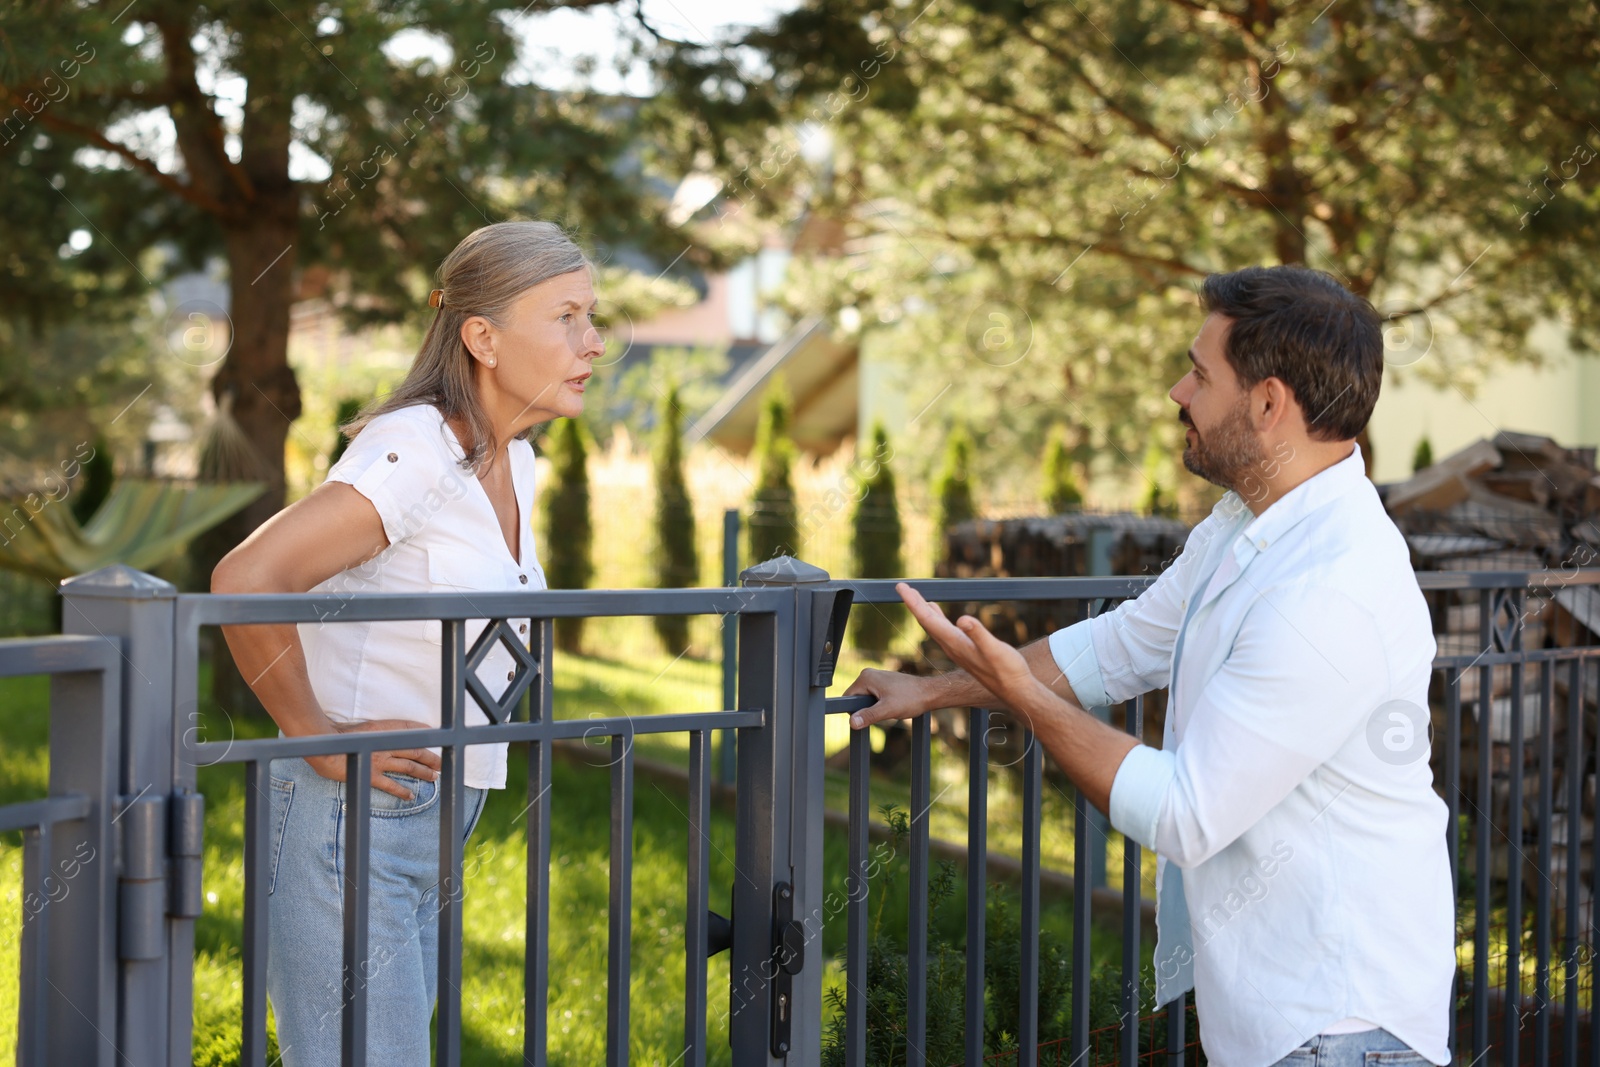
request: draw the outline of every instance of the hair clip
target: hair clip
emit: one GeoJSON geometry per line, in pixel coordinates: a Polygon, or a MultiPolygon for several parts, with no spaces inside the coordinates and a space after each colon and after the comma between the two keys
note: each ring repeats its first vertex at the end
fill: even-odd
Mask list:
{"type": "Polygon", "coordinates": [[[430,306],[434,308],[442,308],[444,300],[444,290],[436,288],[431,290],[428,301],[430,306]]]}

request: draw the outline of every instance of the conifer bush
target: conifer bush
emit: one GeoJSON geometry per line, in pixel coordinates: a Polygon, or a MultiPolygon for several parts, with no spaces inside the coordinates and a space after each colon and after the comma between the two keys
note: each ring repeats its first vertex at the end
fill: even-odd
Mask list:
{"type": "MultiPolygon", "coordinates": [[[[873,427],[871,450],[857,461],[857,475],[862,485],[852,519],[852,556],[854,575],[860,578],[898,578],[904,576],[903,551],[903,530],[896,493],[895,479],[890,464],[892,453],[884,426],[880,422],[873,427]]],[[[882,657],[903,620],[903,610],[892,605],[857,605],[851,613],[852,642],[862,653],[882,657]]]]}
{"type": "Polygon", "coordinates": [[[970,472],[973,444],[969,433],[964,424],[957,423],[952,429],[948,437],[941,467],[935,485],[935,496],[937,501],[936,534],[942,538],[953,525],[973,519],[976,515],[970,472]]]}
{"type": "MultiPolygon", "coordinates": [[[[693,509],[683,469],[682,420],[678,388],[675,384],[667,391],[659,405],[652,459],[656,499],[654,521],[655,543],[653,557],[656,585],[661,588],[681,588],[696,585],[699,573],[693,509]]],[[[685,615],[653,616],[654,628],[667,653],[673,656],[681,653],[688,643],[689,620],[685,615]]]]}
{"type": "Polygon", "coordinates": [[[1433,465],[1434,460],[1430,439],[1425,435],[1418,441],[1412,462],[1413,474],[1433,465]]]}
{"type": "Polygon", "coordinates": [[[764,395],[755,448],[758,478],[751,502],[748,539],[749,563],[754,564],[782,555],[799,555],[797,512],[791,472],[795,449],[790,436],[790,402],[787,391],[781,383],[775,383],[764,395]]]}
{"type": "Polygon", "coordinates": [[[1042,497],[1049,514],[1060,514],[1081,506],[1083,497],[1073,473],[1071,455],[1067,443],[1065,427],[1058,425],[1053,427],[1046,442],[1042,467],[1042,497]]]}
{"type": "MultiPolygon", "coordinates": [[[[594,571],[592,552],[593,531],[587,463],[588,449],[585,430],[578,419],[559,418],[551,424],[546,435],[546,453],[552,462],[553,480],[541,493],[546,538],[541,553],[548,584],[552,589],[582,589],[588,586],[594,571]]],[[[558,648],[568,652],[580,652],[585,619],[579,617],[556,619],[555,641],[558,648]]]]}

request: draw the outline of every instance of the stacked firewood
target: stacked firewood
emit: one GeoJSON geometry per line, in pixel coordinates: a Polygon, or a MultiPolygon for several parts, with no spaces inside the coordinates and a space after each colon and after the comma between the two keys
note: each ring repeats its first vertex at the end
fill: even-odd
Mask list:
{"type": "MultiPolygon", "coordinates": [[[[974,520],[957,524],[944,533],[942,557],[935,569],[935,577],[985,578],[998,577],[1066,577],[1157,574],[1179,554],[1190,526],[1172,519],[1134,515],[1073,512],[1053,516],[999,520],[974,520]]],[[[1089,605],[1074,601],[947,603],[943,608],[951,619],[971,613],[1005,641],[1020,646],[1084,618],[1089,605]]],[[[923,640],[918,656],[901,658],[893,666],[912,674],[939,673],[953,667],[934,641],[923,640]]],[[[932,730],[959,751],[966,747],[966,711],[948,710],[934,714],[932,730]]],[[[909,733],[891,729],[882,750],[874,755],[875,765],[887,769],[899,765],[909,754],[909,733]]],[[[1148,702],[1145,717],[1146,739],[1160,743],[1163,701],[1148,702]]],[[[1020,725],[1004,712],[996,713],[990,738],[1020,736],[1020,725]]]]}
{"type": "Polygon", "coordinates": [[[1595,469],[1595,448],[1565,448],[1548,437],[1504,431],[1491,438],[1481,439],[1422,470],[1407,481],[1380,487],[1386,508],[1409,541],[1417,570],[1531,570],[1600,564],[1600,474],[1595,469]]]}
{"type": "MultiPolygon", "coordinates": [[[[936,577],[982,578],[997,577],[1057,577],[1101,575],[1156,575],[1177,556],[1191,528],[1173,519],[1135,515],[1074,512],[1047,517],[968,521],[946,530],[940,562],[935,569],[936,577]]],[[[1036,602],[946,606],[952,617],[966,611],[982,619],[992,632],[1013,644],[1025,644],[1082,618],[1085,606],[1079,603],[1036,602]]]]}
{"type": "MultiPolygon", "coordinates": [[[[1600,566],[1600,483],[1594,448],[1565,448],[1548,437],[1505,431],[1465,447],[1400,483],[1379,487],[1389,513],[1405,535],[1418,571],[1533,571],[1550,576],[1517,591],[1461,591],[1430,594],[1439,656],[1462,656],[1478,664],[1462,672],[1459,683],[1464,732],[1460,764],[1464,796],[1477,796],[1479,747],[1485,738],[1490,744],[1490,817],[1496,828],[1508,826],[1513,797],[1513,741],[1522,743],[1520,806],[1525,838],[1515,851],[1496,840],[1490,876],[1504,879],[1509,859],[1520,853],[1528,864],[1522,886],[1530,895],[1542,884],[1552,885],[1558,929],[1565,904],[1565,865],[1579,863],[1579,905],[1586,915],[1591,893],[1594,777],[1581,753],[1591,747],[1600,697],[1600,674],[1583,671],[1579,698],[1585,737],[1580,748],[1568,737],[1569,673],[1561,667],[1551,677],[1552,747],[1560,756],[1552,769],[1552,807],[1547,827],[1539,809],[1541,709],[1545,680],[1538,666],[1487,665],[1488,653],[1588,645],[1600,640],[1600,588],[1562,584],[1559,574],[1600,566]],[[1550,836],[1552,868],[1547,877],[1532,864],[1540,835],[1550,836]],[[1582,812],[1568,812],[1566,774],[1581,773],[1582,812]]],[[[1436,738],[1447,728],[1444,677],[1436,674],[1430,696],[1436,738]]],[[[1444,746],[1434,747],[1436,780],[1443,781],[1444,746]]],[[[1476,854],[1465,854],[1464,868],[1473,868],[1476,854]]],[[[1585,943],[1592,941],[1586,925],[1579,933],[1585,943]]]]}

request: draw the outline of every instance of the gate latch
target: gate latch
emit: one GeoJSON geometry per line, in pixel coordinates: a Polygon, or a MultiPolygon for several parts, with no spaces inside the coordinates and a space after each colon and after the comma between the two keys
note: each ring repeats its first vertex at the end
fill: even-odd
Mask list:
{"type": "Polygon", "coordinates": [[[812,686],[826,688],[832,684],[836,663],[845,638],[846,628],[855,592],[849,588],[839,587],[813,592],[811,649],[812,686]]]}
{"type": "Polygon", "coordinates": [[[793,977],[801,972],[804,964],[805,934],[803,924],[793,919],[793,888],[786,881],[774,887],[773,953],[771,1051],[774,1057],[785,1058],[789,1052],[793,1009],[793,977]]]}

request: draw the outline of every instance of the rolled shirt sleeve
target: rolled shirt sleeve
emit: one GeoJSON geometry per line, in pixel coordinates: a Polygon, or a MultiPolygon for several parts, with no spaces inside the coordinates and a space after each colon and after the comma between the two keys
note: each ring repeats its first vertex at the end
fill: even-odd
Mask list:
{"type": "Polygon", "coordinates": [[[1113,827],[1142,846],[1153,849],[1157,836],[1157,822],[1163,802],[1176,774],[1176,761],[1173,754],[1141,743],[1126,754],[1114,777],[1108,805],[1108,817],[1113,827]]]}
{"type": "Polygon", "coordinates": [[[1077,696],[1080,704],[1085,708],[1106,706],[1111,703],[1106,693],[1098,659],[1093,648],[1092,626],[1097,620],[1089,619],[1053,632],[1049,637],[1049,646],[1054,660],[1077,696]]]}
{"type": "Polygon", "coordinates": [[[391,546],[413,535],[449,500],[459,499],[470,489],[466,473],[445,462],[436,443],[425,440],[422,435],[433,431],[408,408],[378,416],[358,433],[328,473],[327,480],[349,483],[373,504],[381,519],[387,539],[391,546]]]}
{"type": "Polygon", "coordinates": [[[1387,660],[1371,615],[1339,590],[1313,587],[1267,593],[1247,614],[1231,653],[1190,708],[1182,742],[1174,752],[1139,746],[1128,752],[1114,779],[1108,808],[1113,827],[1185,868],[1200,863],[1232,843],[1344,745],[1379,705],[1390,684],[1387,660]]]}

